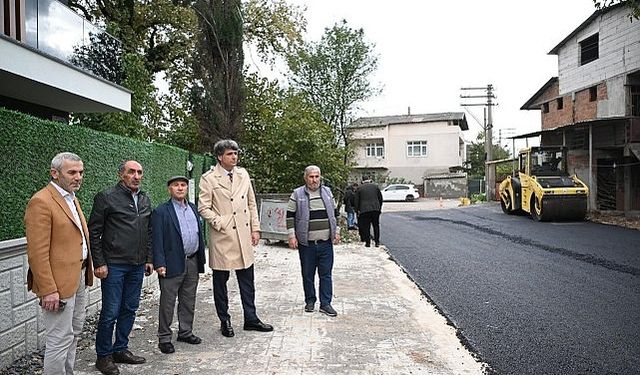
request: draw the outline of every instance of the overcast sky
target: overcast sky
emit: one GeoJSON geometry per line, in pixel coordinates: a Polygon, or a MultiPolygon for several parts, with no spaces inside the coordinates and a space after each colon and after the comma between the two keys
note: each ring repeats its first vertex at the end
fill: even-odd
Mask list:
{"type": "MultiPolygon", "coordinates": [[[[461,87],[475,87],[493,84],[499,105],[494,108],[494,129],[515,128],[516,135],[540,130],[540,112],[518,109],[550,78],[557,75],[557,56],[546,54],[596,10],[591,0],[542,0],[525,2],[516,0],[467,0],[449,1],[405,0],[388,1],[372,0],[288,0],[293,4],[305,6],[308,23],[306,40],[317,41],[326,29],[344,18],[351,28],[363,28],[367,40],[374,45],[379,58],[379,68],[373,79],[383,87],[383,93],[363,104],[362,116],[376,116],[406,114],[409,106],[412,114],[465,111],[460,105],[461,87]]],[[[481,128],[471,116],[467,115],[470,128],[465,137],[472,141],[481,128]]],[[[467,107],[479,120],[483,120],[483,107],[467,107]]]]}

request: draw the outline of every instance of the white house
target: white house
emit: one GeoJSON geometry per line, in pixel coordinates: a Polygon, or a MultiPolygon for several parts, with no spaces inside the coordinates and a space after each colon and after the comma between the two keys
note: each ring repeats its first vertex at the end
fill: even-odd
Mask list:
{"type": "Polygon", "coordinates": [[[349,136],[354,150],[352,176],[355,181],[366,175],[371,175],[378,181],[385,177],[405,180],[420,186],[427,176],[450,173],[450,167],[461,167],[466,156],[462,131],[469,129],[464,112],[371,117],[360,118],[349,125],[349,136]]]}

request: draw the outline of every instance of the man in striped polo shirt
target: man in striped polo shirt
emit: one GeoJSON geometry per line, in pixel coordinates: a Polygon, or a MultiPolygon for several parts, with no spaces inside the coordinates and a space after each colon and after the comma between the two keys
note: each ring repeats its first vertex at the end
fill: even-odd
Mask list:
{"type": "Polygon", "coordinates": [[[286,223],[289,234],[289,248],[298,249],[305,297],[305,312],[313,312],[316,300],[315,281],[316,269],[319,277],[319,293],[320,307],[319,311],[329,316],[336,317],[337,313],[331,305],[332,295],[333,243],[339,243],[340,237],[335,214],[335,205],[332,193],[328,187],[321,185],[321,172],[319,166],[311,165],[305,168],[304,175],[305,185],[299,187],[294,190],[288,202],[286,223]]]}

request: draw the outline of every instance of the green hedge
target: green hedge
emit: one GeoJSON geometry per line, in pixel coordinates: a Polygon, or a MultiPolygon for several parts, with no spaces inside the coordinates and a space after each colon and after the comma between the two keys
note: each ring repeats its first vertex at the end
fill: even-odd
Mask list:
{"type": "MultiPolygon", "coordinates": [[[[46,185],[50,179],[49,171],[51,159],[59,152],[68,151],[76,153],[83,159],[85,171],[83,184],[78,194],[85,216],[89,216],[95,194],[117,182],[117,167],[123,159],[135,159],[141,163],[145,172],[142,187],[149,195],[154,206],[168,198],[166,183],[168,177],[179,174],[186,174],[186,163],[190,152],[178,148],[162,144],[139,141],[78,126],[43,120],[24,114],[0,108],[0,158],[0,172],[4,183],[0,190],[0,240],[24,237],[23,215],[26,205],[31,196],[46,185]]],[[[201,155],[192,155],[194,165],[193,176],[197,184],[202,173],[213,160],[201,155]]]]}

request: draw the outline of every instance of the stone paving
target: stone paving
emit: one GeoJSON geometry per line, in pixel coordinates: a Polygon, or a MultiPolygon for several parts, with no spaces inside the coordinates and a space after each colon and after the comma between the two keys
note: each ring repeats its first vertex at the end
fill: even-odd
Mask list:
{"type": "MultiPolygon", "coordinates": [[[[199,346],[174,341],[176,352],[167,356],[157,349],[157,292],[143,299],[130,343],[132,352],[147,357],[147,363],[142,365],[119,365],[121,374],[287,374],[483,374],[486,368],[460,344],[453,329],[391,259],[383,247],[366,248],[360,244],[340,244],[335,249],[333,305],[339,315],[333,319],[318,312],[306,313],[303,309],[304,302],[297,253],[280,244],[262,244],[256,248],[256,277],[258,313],[262,320],[273,325],[275,330],[269,333],[242,330],[242,315],[237,286],[234,275],[229,281],[230,309],[236,337],[224,338],[219,331],[219,322],[214,312],[210,272],[202,275],[199,287],[194,333],[204,340],[199,346]]],[[[94,366],[95,356],[94,345],[89,346],[78,351],[76,374],[99,374],[94,366]]]]}

